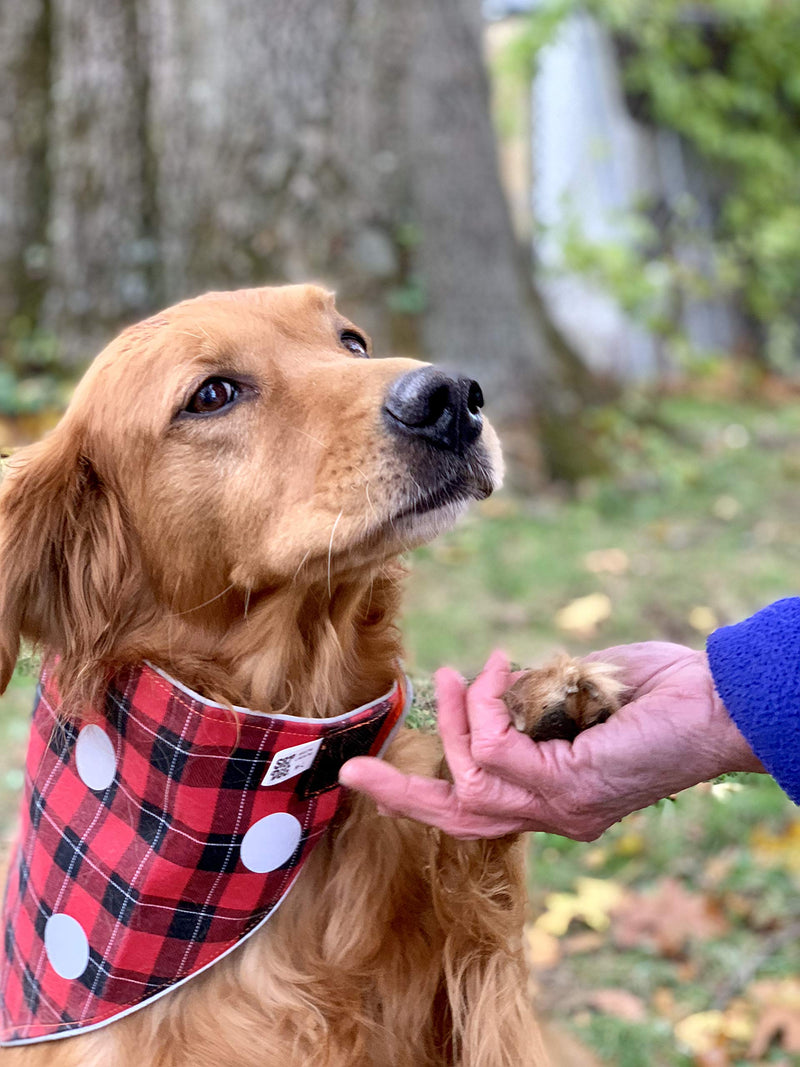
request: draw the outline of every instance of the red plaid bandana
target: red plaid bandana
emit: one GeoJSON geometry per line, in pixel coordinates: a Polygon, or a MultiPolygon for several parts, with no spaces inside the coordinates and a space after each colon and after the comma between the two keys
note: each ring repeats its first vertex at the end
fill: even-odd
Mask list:
{"type": "Polygon", "coordinates": [[[107,690],[104,723],[57,722],[58,692],[44,671],[34,708],[20,835],[11,864],[3,914],[4,950],[0,956],[0,1046],[37,1042],[98,1028],[147,1004],[216,962],[266,922],[288,891],[335,814],[339,799],[338,770],[350,756],[382,753],[408,707],[410,687],[403,677],[385,697],[336,718],[319,720],[227,709],[204,699],[147,664],[120,674],[107,690]]]}

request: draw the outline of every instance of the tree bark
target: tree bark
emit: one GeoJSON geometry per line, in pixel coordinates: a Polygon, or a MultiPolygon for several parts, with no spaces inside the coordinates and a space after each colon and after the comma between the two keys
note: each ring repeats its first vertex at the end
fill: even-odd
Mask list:
{"type": "Polygon", "coordinates": [[[65,358],[84,362],[121,323],[146,313],[153,305],[155,295],[147,273],[148,259],[141,86],[146,76],[141,68],[137,5],[124,0],[50,0],[52,45],[50,136],[48,147],[51,177],[49,212],[50,230],[50,268],[42,322],[59,336],[65,358]]]}
{"type": "MultiPolygon", "coordinates": [[[[531,437],[532,425],[573,410],[582,370],[546,318],[517,245],[498,172],[477,0],[325,0],[36,0],[4,7],[3,21],[15,23],[0,45],[4,54],[27,55],[26,43],[37,33],[47,35],[47,179],[28,189],[24,176],[42,155],[40,122],[27,156],[15,147],[8,163],[0,150],[0,233],[12,234],[0,254],[0,309],[6,312],[21,304],[13,283],[20,252],[46,218],[49,265],[40,295],[40,323],[58,337],[64,359],[82,362],[123,323],[202,289],[316,279],[336,287],[341,305],[374,336],[378,352],[401,351],[456,367],[483,383],[494,419],[531,437]],[[17,219],[13,205],[28,205],[17,219]]],[[[10,140],[11,116],[25,84],[20,74],[0,116],[0,149],[10,140]]]]}
{"type": "Polygon", "coordinates": [[[8,329],[13,319],[26,319],[29,328],[37,316],[42,296],[46,253],[45,216],[41,210],[48,198],[48,177],[45,158],[50,56],[49,6],[45,0],[27,0],[22,4],[6,3],[0,6],[0,322],[8,329]]]}

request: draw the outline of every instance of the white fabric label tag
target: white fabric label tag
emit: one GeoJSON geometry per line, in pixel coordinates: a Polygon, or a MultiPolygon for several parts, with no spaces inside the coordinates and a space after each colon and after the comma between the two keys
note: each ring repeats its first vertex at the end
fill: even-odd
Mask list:
{"type": "Polygon", "coordinates": [[[322,737],[314,740],[278,751],[273,758],[262,782],[262,786],[269,786],[282,782],[299,774],[306,770],[311,766],[322,743],[322,737]]]}

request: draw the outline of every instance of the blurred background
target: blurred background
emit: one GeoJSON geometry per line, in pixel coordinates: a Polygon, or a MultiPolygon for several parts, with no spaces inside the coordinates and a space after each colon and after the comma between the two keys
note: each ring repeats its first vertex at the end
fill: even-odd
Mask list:
{"type": "MultiPolygon", "coordinates": [[[[8,451],[41,435],[57,418],[81,369],[122,326],[205,289],[319,279],[337,290],[339,307],[372,334],[378,354],[406,354],[459,367],[481,381],[509,461],[508,489],[479,506],[456,531],[412,557],[406,623],[411,670],[422,677],[445,660],[473,672],[495,644],[528,665],[563,647],[577,653],[630,640],[665,639],[701,646],[708,632],[800,587],[800,3],[790,0],[462,0],[194,0],[5,0],[0,7],[0,448],[8,451]]],[[[581,1042],[575,1061],[630,1067],[800,1063],[800,821],[774,783],[752,776],[698,788],[626,821],[593,846],[540,836],[532,842],[529,953],[538,1003],[581,1042]]],[[[0,834],[12,832],[35,669],[28,658],[0,704],[0,834]]]]}

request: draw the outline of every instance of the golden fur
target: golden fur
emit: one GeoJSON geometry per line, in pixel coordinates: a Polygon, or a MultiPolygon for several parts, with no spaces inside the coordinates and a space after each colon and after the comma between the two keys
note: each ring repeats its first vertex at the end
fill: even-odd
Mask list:
{"type": "MultiPolygon", "coordinates": [[[[401,551],[448,526],[469,496],[487,495],[497,477],[500,451],[488,425],[448,504],[422,506],[420,480],[440,476],[391,439],[379,416],[387,388],[417,364],[399,359],[372,361],[353,357],[339,341],[347,324],[326,292],[309,285],[202,296],[127,330],[100,355],[83,379],[64,418],[46,440],[13,456],[0,495],[0,688],[8,684],[22,637],[61,657],[58,668],[65,713],[89,706],[111,671],[145,657],[209,697],[268,711],[327,716],[355,707],[388,689],[401,648],[397,629],[401,551]],[[243,398],[222,414],[194,418],[179,414],[201,382],[216,375],[242,382],[243,398]]],[[[287,899],[263,930],[210,970],[151,1006],[94,1033],[0,1052],[2,1067],[520,1067],[543,1063],[528,1000],[521,944],[525,891],[519,841],[459,842],[415,823],[382,817],[365,798],[351,796],[287,899]]],[[[387,757],[404,770],[434,774],[442,755],[437,737],[404,731],[387,757]]]]}

